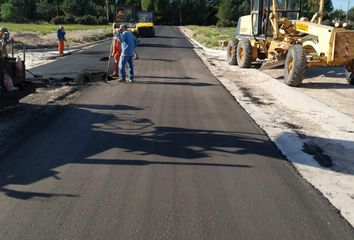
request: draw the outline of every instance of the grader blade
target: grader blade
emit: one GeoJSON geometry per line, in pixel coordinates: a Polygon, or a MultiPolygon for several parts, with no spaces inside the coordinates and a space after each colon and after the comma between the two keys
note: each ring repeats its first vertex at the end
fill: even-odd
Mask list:
{"type": "Polygon", "coordinates": [[[268,61],[264,62],[259,70],[263,71],[263,70],[275,68],[281,66],[285,64],[285,60],[279,60],[281,61],[275,60],[277,61],[268,61]]]}

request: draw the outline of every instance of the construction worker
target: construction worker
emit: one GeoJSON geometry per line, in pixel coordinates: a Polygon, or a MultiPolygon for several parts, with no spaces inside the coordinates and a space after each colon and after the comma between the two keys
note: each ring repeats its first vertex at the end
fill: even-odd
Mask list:
{"type": "Polygon", "coordinates": [[[121,42],[122,46],[122,53],[120,58],[119,67],[119,77],[121,82],[126,81],[126,78],[125,67],[128,62],[128,66],[130,78],[128,81],[130,82],[134,81],[134,71],[133,62],[134,50],[138,43],[138,41],[132,32],[128,31],[126,26],[122,24],[114,36],[121,42]]]}
{"type": "Polygon", "coordinates": [[[7,28],[1,28],[0,33],[0,54],[1,58],[8,57],[7,48],[7,44],[13,40],[10,36],[10,34],[7,28]]]}
{"type": "MultiPolygon", "coordinates": [[[[122,51],[121,44],[117,38],[114,38],[112,42],[112,56],[114,59],[114,71],[112,77],[118,77],[119,73],[119,64],[120,58],[122,51]]],[[[115,32],[118,32],[119,28],[119,25],[115,25],[115,32]]]]}
{"type": "Polygon", "coordinates": [[[122,7],[121,9],[119,9],[116,16],[116,20],[119,21],[124,21],[125,17],[125,11],[122,7]]]}
{"type": "Polygon", "coordinates": [[[65,33],[66,35],[63,25],[62,25],[58,27],[57,33],[58,49],[59,55],[64,55],[64,49],[65,33]]]}

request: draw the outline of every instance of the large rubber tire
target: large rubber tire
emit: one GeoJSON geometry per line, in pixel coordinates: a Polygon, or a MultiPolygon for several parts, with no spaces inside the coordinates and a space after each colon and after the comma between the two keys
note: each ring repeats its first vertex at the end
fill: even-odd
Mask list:
{"type": "Polygon", "coordinates": [[[306,57],[306,55],[304,49],[301,45],[292,45],[288,50],[288,51],[285,62],[284,73],[284,82],[288,85],[294,87],[300,86],[303,80],[307,62],[306,57]]]}
{"type": "Polygon", "coordinates": [[[354,72],[350,72],[346,69],[345,68],[346,78],[349,84],[354,85],[354,72]]]}
{"type": "Polygon", "coordinates": [[[236,39],[233,39],[229,40],[227,48],[227,61],[229,65],[237,65],[237,58],[236,56],[237,48],[239,40],[235,38],[236,39]]]}
{"type": "Polygon", "coordinates": [[[252,47],[250,41],[247,39],[241,39],[238,44],[237,51],[237,60],[239,67],[244,68],[249,68],[251,67],[252,57],[252,47]]]}

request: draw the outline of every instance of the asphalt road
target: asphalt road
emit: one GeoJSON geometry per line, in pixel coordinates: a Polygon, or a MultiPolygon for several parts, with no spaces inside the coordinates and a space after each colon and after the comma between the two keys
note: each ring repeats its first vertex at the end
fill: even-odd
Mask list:
{"type": "MultiPolygon", "coordinates": [[[[138,50],[140,59],[136,63],[136,83],[119,83],[115,81],[98,84],[88,89],[72,104],[61,111],[49,122],[41,124],[41,128],[24,134],[24,139],[11,151],[0,156],[0,239],[253,239],[332,239],[353,239],[354,232],[327,201],[298,175],[261,130],[212,75],[194,53],[191,45],[175,27],[162,27],[157,29],[157,38],[143,39],[138,50]]],[[[105,63],[98,60],[108,53],[107,43],[33,70],[44,73],[73,73],[81,69],[103,71],[105,63]]]]}

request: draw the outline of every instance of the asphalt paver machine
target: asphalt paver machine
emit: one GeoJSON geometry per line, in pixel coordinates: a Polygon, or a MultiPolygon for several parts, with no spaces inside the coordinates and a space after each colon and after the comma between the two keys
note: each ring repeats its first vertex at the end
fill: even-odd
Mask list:
{"type": "Polygon", "coordinates": [[[115,23],[118,25],[123,25],[127,26],[128,30],[130,30],[136,37],[138,34],[137,29],[136,14],[134,4],[131,4],[127,5],[118,5],[117,7],[116,14],[116,18],[115,23]]]}
{"type": "Polygon", "coordinates": [[[323,25],[322,22],[324,14],[324,0],[319,0],[319,9],[310,20],[301,16],[301,0],[251,0],[251,10],[250,15],[240,17],[236,29],[236,36],[228,42],[227,53],[228,63],[232,65],[238,64],[240,68],[249,68],[254,61],[263,61],[262,69],[272,68],[284,65],[284,82],[290,86],[298,86],[302,83],[305,71],[307,67],[321,66],[323,67],[336,66],[345,66],[346,78],[350,84],[354,84],[354,31],[346,29],[346,24],[338,25],[334,27],[323,25]]]}
{"type": "Polygon", "coordinates": [[[25,47],[23,43],[13,41],[9,36],[8,32],[2,30],[2,37],[0,45],[0,110],[16,105],[20,99],[30,94],[35,92],[35,87],[30,81],[26,81],[25,56],[25,47]],[[15,47],[22,48],[22,56],[15,57],[15,47]]]}
{"type": "Polygon", "coordinates": [[[154,19],[154,13],[151,11],[139,11],[137,15],[137,22],[136,26],[137,32],[139,37],[153,37],[155,36],[154,19]]]}

